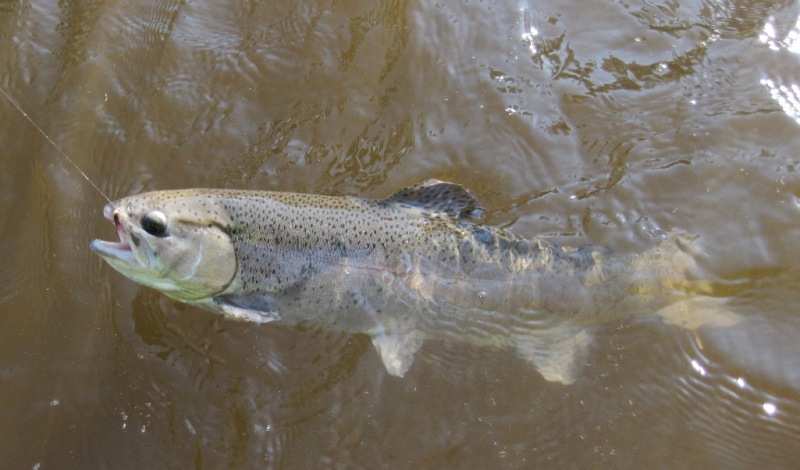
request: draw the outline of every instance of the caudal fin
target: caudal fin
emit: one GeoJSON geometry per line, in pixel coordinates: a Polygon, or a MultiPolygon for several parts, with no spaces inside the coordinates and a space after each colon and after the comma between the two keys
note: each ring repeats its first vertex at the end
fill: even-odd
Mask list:
{"type": "Polygon", "coordinates": [[[743,317],[729,309],[725,299],[707,296],[698,296],[678,301],[656,312],[665,323],[680,326],[695,331],[703,325],[714,325],[724,327],[733,326],[741,321],[743,317]]]}

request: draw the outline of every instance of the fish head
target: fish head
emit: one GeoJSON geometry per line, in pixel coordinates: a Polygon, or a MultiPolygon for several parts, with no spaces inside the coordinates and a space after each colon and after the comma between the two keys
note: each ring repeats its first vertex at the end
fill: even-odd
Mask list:
{"type": "Polygon", "coordinates": [[[159,191],[129,197],[107,204],[103,211],[104,217],[114,223],[119,238],[118,242],[95,240],[91,242],[90,248],[97,253],[111,266],[122,274],[138,283],[157,289],[174,298],[184,301],[195,301],[209,297],[223,291],[231,282],[235,275],[237,267],[233,245],[227,233],[230,223],[227,213],[217,202],[213,196],[199,191],[159,191]]]}

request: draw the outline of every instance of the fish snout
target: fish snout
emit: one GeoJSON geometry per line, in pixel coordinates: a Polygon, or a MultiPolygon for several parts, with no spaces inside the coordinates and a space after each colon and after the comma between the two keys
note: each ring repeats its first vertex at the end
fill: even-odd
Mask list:
{"type": "Polygon", "coordinates": [[[109,203],[104,206],[103,211],[103,216],[107,219],[116,223],[118,223],[117,218],[117,209],[113,203],[109,203]]]}

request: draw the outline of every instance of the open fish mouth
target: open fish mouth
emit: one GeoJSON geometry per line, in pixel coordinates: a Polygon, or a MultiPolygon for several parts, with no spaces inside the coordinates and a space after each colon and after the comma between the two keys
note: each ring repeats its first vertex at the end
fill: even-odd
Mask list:
{"type": "Polygon", "coordinates": [[[111,204],[105,206],[104,211],[104,217],[114,223],[119,240],[118,242],[114,241],[94,240],[90,243],[90,249],[104,257],[110,257],[128,260],[134,259],[129,237],[126,234],[122,226],[118,213],[111,204]]]}

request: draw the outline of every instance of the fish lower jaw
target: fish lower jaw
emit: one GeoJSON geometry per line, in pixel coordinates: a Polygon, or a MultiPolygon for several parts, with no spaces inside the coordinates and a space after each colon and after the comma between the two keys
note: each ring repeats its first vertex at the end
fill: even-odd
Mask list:
{"type": "Polygon", "coordinates": [[[90,244],[90,249],[95,252],[104,257],[108,257],[131,263],[137,262],[131,248],[130,244],[125,241],[119,242],[110,242],[101,240],[93,240],[90,244]]]}

